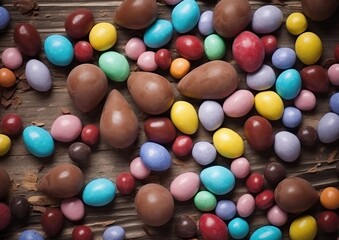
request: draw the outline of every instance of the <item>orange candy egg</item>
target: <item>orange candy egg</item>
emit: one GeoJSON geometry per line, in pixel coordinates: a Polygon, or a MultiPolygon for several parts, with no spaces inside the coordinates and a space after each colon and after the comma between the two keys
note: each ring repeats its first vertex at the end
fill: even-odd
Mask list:
{"type": "Polygon", "coordinates": [[[328,208],[326,209],[334,210],[338,208],[339,208],[339,191],[337,188],[333,187],[327,187],[323,189],[320,194],[320,201],[323,207],[328,208]]]}
{"type": "Polygon", "coordinates": [[[15,76],[14,72],[7,68],[1,68],[0,71],[0,86],[3,87],[7,87],[5,88],[11,87],[15,84],[16,80],[16,76],[15,76]]]}

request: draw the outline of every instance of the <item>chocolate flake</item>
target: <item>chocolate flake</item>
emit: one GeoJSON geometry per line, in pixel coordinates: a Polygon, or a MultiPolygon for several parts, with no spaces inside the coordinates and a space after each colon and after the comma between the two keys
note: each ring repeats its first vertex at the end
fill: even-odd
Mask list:
{"type": "Polygon", "coordinates": [[[29,191],[37,191],[37,181],[38,179],[37,172],[28,172],[23,178],[21,185],[23,187],[29,191]]]}
{"type": "Polygon", "coordinates": [[[71,114],[71,111],[66,107],[60,107],[61,111],[63,115],[71,114]]]}
{"type": "Polygon", "coordinates": [[[39,120],[35,120],[30,123],[35,126],[41,127],[45,125],[45,123],[39,120]]]}
{"type": "Polygon", "coordinates": [[[19,10],[20,13],[24,15],[38,15],[38,12],[39,6],[37,2],[32,0],[17,0],[19,1],[15,1],[13,5],[14,7],[14,9],[19,10]]]}

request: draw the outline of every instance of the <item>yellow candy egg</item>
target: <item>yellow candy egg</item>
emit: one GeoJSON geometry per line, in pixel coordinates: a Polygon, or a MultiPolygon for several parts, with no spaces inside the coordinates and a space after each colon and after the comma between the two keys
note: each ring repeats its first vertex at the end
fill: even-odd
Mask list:
{"type": "Polygon", "coordinates": [[[315,237],[317,233],[317,225],[316,221],[313,217],[309,215],[307,215],[299,217],[292,222],[289,229],[289,235],[291,239],[292,240],[313,240],[315,237]]]}
{"type": "Polygon", "coordinates": [[[113,47],[117,40],[117,33],[116,28],[110,23],[106,22],[102,22],[95,25],[94,25],[89,34],[89,41],[91,45],[95,50],[102,51],[108,50],[109,48],[113,47]]]}
{"type": "Polygon", "coordinates": [[[213,135],[213,143],[218,153],[223,156],[229,158],[237,158],[241,156],[243,154],[244,150],[244,143],[242,137],[234,131],[228,128],[219,128],[213,135]]]}
{"type": "Polygon", "coordinates": [[[172,105],[170,113],[170,116],[173,123],[177,129],[186,134],[193,134],[197,131],[199,122],[198,120],[198,116],[196,110],[193,105],[188,102],[184,101],[177,101],[172,105]]]}
{"type": "Polygon", "coordinates": [[[177,79],[181,79],[183,77],[189,72],[190,68],[190,63],[187,59],[183,58],[177,58],[173,60],[170,66],[170,72],[171,76],[177,79]]]}
{"type": "Polygon", "coordinates": [[[305,64],[307,65],[311,65],[317,62],[320,58],[322,54],[323,50],[322,42],[320,38],[315,34],[311,32],[306,32],[304,33],[300,34],[295,43],[295,49],[297,57],[305,64]]]}
{"type": "Polygon", "coordinates": [[[284,104],[281,98],[276,92],[272,91],[262,91],[264,92],[259,92],[255,97],[255,106],[256,110],[260,115],[269,120],[277,120],[281,118],[284,110],[284,104]]]}
{"type": "Polygon", "coordinates": [[[1,134],[0,135],[0,156],[3,156],[4,155],[10,150],[11,146],[11,140],[7,135],[1,134]]]}
{"type": "Polygon", "coordinates": [[[294,12],[289,15],[286,20],[286,27],[289,33],[293,34],[294,35],[298,35],[302,33],[307,29],[308,25],[306,17],[302,13],[298,12],[294,12]]]}

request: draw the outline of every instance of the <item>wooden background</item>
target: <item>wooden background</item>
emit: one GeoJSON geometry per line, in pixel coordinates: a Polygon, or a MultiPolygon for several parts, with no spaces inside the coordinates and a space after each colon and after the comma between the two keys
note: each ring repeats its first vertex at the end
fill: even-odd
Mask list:
{"type": "MultiPolygon", "coordinates": [[[[19,80],[15,88],[8,90],[2,89],[0,117],[7,113],[12,112],[19,114],[22,118],[25,126],[35,123],[49,130],[53,121],[62,114],[62,109],[66,108],[81,119],[83,124],[94,123],[98,124],[102,107],[102,104],[89,114],[84,114],[75,108],[66,90],[66,79],[69,72],[78,63],[74,62],[67,68],[55,67],[47,61],[42,50],[39,58],[51,69],[53,80],[53,89],[47,93],[40,93],[33,90],[27,90],[20,82],[25,78],[22,74],[24,67],[16,71],[19,80]]],[[[22,137],[12,139],[12,147],[9,153],[0,159],[0,166],[4,168],[9,172],[11,180],[11,189],[10,196],[2,201],[8,202],[11,197],[18,195],[24,195],[32,201],[33,210],[28,223],[22,226],[15,223],[11,224],[9,228],[0,233],[0,239],[16,239],[21,232],[26,229],[35,229],[41,232],[40,219],[41,214],[40,210],[49,205],[58,206],[59,202],[55,200],[41,197],[41,193],[36,191],[36,182],[39,176],[58,163],[71,162],[67,154],[68,144],[56,143],[56,150],[53,156],[47,159],[38,159],[29,154],[23,144],[22,137]]],[[[95,234],[95,239],[102,239],[102,235],[108,224],[115,224],[124,227],[126,231],[126,239],[175,239],[174,224],[176,217],[187,213],[197,220],[202,213],[194,207],[193,201],[183,202],[176,202],[175,215],[169,223],[162,227],[151,227],[143,225],[136,215],[134,207],[134,194],[130,196],[122,196],[118,193],[114,201],[106,207],[96,208],[86,206],[86,215],[82,222],[74,223],[66,220],[64,229],[60,235],[52,239],[70,239],[71,231],[76,224],[85,224],[90,226],[95,234]]],[[[0,32],[0,49],[1,53],[5,48],[15,46],[13,40],[13,29],[16,23],[23,22],[29,22],[36,26],[43,40],[48,36],[55,33],[66,35],[63,25],[67,15],[74,10],[81,7],[90,9],[94,14],[95,22],[106,21],[113,23],[112,17],[115,9],[121,2],[112,0],[108,1],[98,0],[93,1],[83,0],[44,0],[36,1],[40,7],[31,14],[24,14],[12,6],[15,1],[3,0],[0,4],[8,9],[11,15],[11,21],[8,28],[0,32]]],[[[120,84],[109,82],[109,88],[118,88],[132,105],[139,119],[140,125],[140,136],[135,144],[126,150],[114,150],[101,142],[93,148],[89,167],[84,170],[86,182],[94,178],[101,177],[109,178],[114,181],[119,172],[129,170],[129,162],[139,154],[139,147],[146,139],[143,130],[143,122],[148,116],[142,113],[134,104],[129,94],[125,83],[120,84]]],[[[317,190],[330,186],[339,186],[338,176],[335,169],[338,161],[338,141],[329,145],[319,144],[312,148],[303,148],[301,156],[295,163],[285,164],[289,176],[300,176],[310,181],[317,190]]],[[[339,41],[339,13],[324,23],[309,22],[309,30],[315,32],[321,37],[324,47],[324,55],[319,63],[326,65],[334,55],[333,51],[335,46],[339,41]]],[[[157,182],[168,188],[174,177],[183,172],[189,171],[200,172],[202,168],[190,157],[179,159],[172,155],[174,164],[169,171],[159,174],[153,174],[145,180],[137,182],[137,188],[148,182],[157,182]]],[[[266,164],[273,161],[280,161],[272,151],[260,154],[252,151],[245,141],[245,157],[250,161],[252,171],[262,172],[266,164]]],[[[330,94],[339,89],[332,88],[328,95],[319,96],[316,110],[305,113],[302,124],[316,126],[321,116],[329,110],[328,102],[330,94]]],[[[118,41],[113,50],[124,53],[124,47],[129,38],[137,36],[142,37],[143,31],[130,31],[117,27],[118,31],[118,41]]],[[[295,37],[288,34],[284,25],[276,32],[280,47],[293,47],[295,37]]],[[[252,231],[260,226],[267,224],[264,211],[257,211],[248,219],[252,231]]],[[[279,1],[274,1],[283,11],[285,19],[292,11],[301,11],[300,1],[285,1],[285,5],[279,5],[279,1]]],[[[244,138],[242,127],[246,119],[236,119],[225,118],[224,126],[234,129],[244,138]]],[[[243,182],[238,181],[234,190],[229,194],[220,198],[236,201],[240,195],[247,192],[243,182]]],[[[206,131],[200,127],[198,133],[193,136],[194,143],[200,140],[212,141],[212,134],[206,131]]],[[[169,19],[171,8],[159,1],[159,18],[169,19]]],[[[213,10],[216,1],[198,1],[202,11],[209,9],[213,10]]],[[[227,40],[227,55],[224,59],[234,64],[231,53],[231,40],[227,40]]],[[[219,156],[215,163],[229,167],[231,161],[219,156]]],[[[253,10],[271,1],[250,1],[253,10]]],[[[296,216],[290,216],[290,220],[282,229],[284,233],[284,238],[288,240],[288,227],[290,222],[296,216]]],[[[331,235],[319,234],[318,239],[337,239],[337,233],[331,235]]],[[[244,74],[238,69],[241,80],[240,88],[245,88],[244,74]]],[[[273,122],[275,132],[284,129],[279,122],[273,122]]],[[[165,72],[157,72],[167,77],[175,87],[176,82],[165,72]]],[[[177,56],[172,41],[169,45],[173,53],[173,57],[177,56]]],[[[130,60],[131,70],[137,70],[136,63],[130,60]]],[[[313,209],[309,214],[315,214],[321,210],[319,206],[313,209]]],[[[176,92],[176,100],[184,98],[176,92]]],[[[195,107],[199,106],[200,101],[194,101],[195,107]]],[[[192,34],[199,34],[195,30],[192,34]]],[[[300,62],[296,67],[300,69],[300,62]]]]}

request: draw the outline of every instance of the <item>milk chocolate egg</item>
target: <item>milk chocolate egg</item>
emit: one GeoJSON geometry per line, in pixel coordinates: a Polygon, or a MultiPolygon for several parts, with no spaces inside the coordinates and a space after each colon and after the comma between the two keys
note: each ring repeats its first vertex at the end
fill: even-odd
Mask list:
{"type": "Polygon", "coordinates": [[[93,64],[82,64],[72,69],[67,78],[67,88],[68,92],[77,108],[84,112],[89,112],[95,108],[99,104],[106,94],[108,87],[108,81],[106,76],[104,72],[100,68],[93,64]]]}
{"type": "Polygon", "coordinates": [[[37,30],[34,26],[29,23],[20,23],[15,26],[13,33],[13,37],[14,41],[21,52],[25,55],[29,57],[33,57],[39,54],[39,53],[41,49],[41,38],[37,30]]]}
{"type": "Polygon", "coordinates": [[[152,24],[157,18],[158,10],[157,4],[156,0],[124,0],[116,10],[113,19],[115,23],[123,27],[136,30],[145,28],[152,24]]]}
{"type": "Polygon", "coordinates": [[[285,211],[289,213],[301,213],[307,210],[313,206],[319,199],[319,195],[317,191],[313,187],[310,182],[302,178],[298,177],[288,177],[280,182],[275,189],[274,196],[275,194],[275,200],[278,206],[285,211]]]}
{"type": "Polygon", "coordinates": [[[235,69],[232,65],[227,62],[219,60],[215,60],[206,63],[194,69],[186,75],[181,79],[177,86],[178,90],[182,95],[193,98],[200,99],[221,99],[225,98],[235,91],[238,85],[239,78],[237,73],[235,69]]]}
{"type": "Polygon", "coordinates": [[[158,74],[154,73],[146,72],[132,72],[129,77],[127,81],[128,89],[133,99],[139,108],[146,113],[155,115],[164,113],[166,111],[170,108],[174,101],[174,91],[172,86],[167,79],[158,74]]]}
{"type": "Polygon", "coordinates": [[[252,12],[250,4],[247,0],[236,0],[238,1],[230,0],[222,0],[214,7],[213,18],[213,24],[214,28],[219,35],[226,38],[230,38],[234,37],[239,33],[245,29],[250,22],[252,18],[252,12]]]}
{"type": "Polygon", "coordinates": [[[335,12],[339,5],[339,2],[336,0],[301,0],[302,8],[305,14],[310,18],[315,21],[323,21],[332,16],[335,12]]]}
{"type": "Polygon", "coordinates": [[[100,122],[100,135],[105,142],[109,145],[114,148],[126,148],[133,144],[136,139],[137,139],[139,131],[138,120],[133,110],[127,101],[121,93],[117,90],[113,89],[110,93],[107,98],[101,115],[100,122]]]}
{"type": "Polygon", "coordinates": [[[3,168],[0,167],[0,183],[1,181],[0,188],[0,199],[8,194],[8,193],[10,186],[10,180],[8,172],[3,168]]]}
{"type": "Polygon", "coordinates": [[[61,163],[52,168],[41,177],[38,182],[37,186],[38,190],[47,195],[51,197],[60,198],[67,198],[72,197],[78,194],[81,190],[84,184],[84,176],[82,170],[74,164],[65,163],[61,163]]]}

